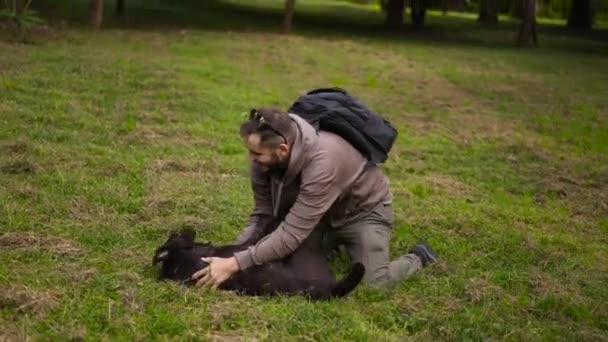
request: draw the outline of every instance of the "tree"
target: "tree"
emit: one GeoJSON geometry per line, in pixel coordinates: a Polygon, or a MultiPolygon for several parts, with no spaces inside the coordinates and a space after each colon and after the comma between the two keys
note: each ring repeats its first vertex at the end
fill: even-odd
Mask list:
{"type": "Polygon", "coordinates": [[[117,0],[116,3],[115,11],[116,15],[120,15],[124,14],[125,10],[125,0],[117,0]]]}
{"type": "Polygon", "coordinates": [[[288,33],[290,32],[292,27],[293,17],[295,9],[295,0],[285,0],[285,11],[284,13],[282,29],[284,33],[288,33]]]}
{"type": "Polygon", "coordinates": [[[488,25],[498,25],[498,0],[481,0],[480,4],[478,22],[488,25]]]}
{"type": "Polygon", "coordinates": [[[462,12],[464,9],[464,5],[463,0],[442,0],[442,10],[444,15],[446,15],[448,11],[457,11],[462,12]]]}
{"type": "Polygon", "coordinates": [[[388,0],[386,4],[386,25],[391,28],[398,28],[403,26],[405,5],[405,0],[388,0]]]}
{"type": "Polygon", "coordinates": [[[524,1],[519,0],[515,0],[511,2],[510,11],[510,13],[512,17],[522,19],[524,16],[524,1]]]}
{"type": "Polygon", "coordinates": [[[518,45],[523,46],[529,46],[533,44],[534,46],[538,46],[537,30],[536,19],[536,0],[519,0],[524,2],[523,6],[524,10],[519,31],[518,38],[518,45]]]}
{"type": "Polygon", "coordinates": [[[91,24],[94,29],[99,29],[101,26],[103,19],[103,0],[92,0],[91,3],[91,24]]]}
{"type": "Polygon", "coordinates": [[[573,0],[568,21],[567,26],[571,28],[584,29],[592,29],[593,21],[591,7],[591,0],[573,0]]]}
{"type": "Polygon", "coordinates": [[[426,10],[426,7],[425,0],[411,0],[411,21],[413,26],[417,28],[420,28],[424,26],[426,10]]]}

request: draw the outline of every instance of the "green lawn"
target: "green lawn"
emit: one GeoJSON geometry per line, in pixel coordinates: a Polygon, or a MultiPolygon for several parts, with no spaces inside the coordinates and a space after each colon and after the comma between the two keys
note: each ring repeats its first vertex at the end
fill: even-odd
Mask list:
{"type": "MultiPolygon", "coordinates": [[[[154,7],[154,1],[130,10],[128,23],[111,20],[106,29],[94,33],[75,25],[64,26],[56,15],[51,30],[40,32],[23,45],[3,33],[0,42],[0,340],[83,338],[87,340],[230,340],[235,339],[304,340],[608,340],[608,44],[590,36],[570,34],[556,26],[541,27],[541,49],[513,48],[516,22],[508,22],[495,29],[481,29],[467,16],[430,15],[428,31],[387,33],[380,29],[381,15],[372,8],[321,2],[301,3],[293,35],[277,34],[278,6],[216,3],[197,9],[154,7]],[[392,254],[401,255],[417,240],[426,239],[440,254],[443,261],[388,290],[376,290],[362,286],[346,299],[312,304],[301,298],[263,299],[210,291],[195,290],[156,281],[151,255],[170,230],[189,225],[198,231],[199,238],[220,243],[231,241],[243,228],[253,200],[247,176],[246,152],[238,136],[238,125],[251,107],[272,104],[286,109],[300,92],[331,84],[344,87],[394,123],[401,132],[388,162],[382,166],[389,176],[396,203],[392,254]],[[336,6],[350,8],[337,24],[326,20],[336,6]]],[[[75,1],[71,10],[58,6],[70,18],[87,8],[75,1]]]]}

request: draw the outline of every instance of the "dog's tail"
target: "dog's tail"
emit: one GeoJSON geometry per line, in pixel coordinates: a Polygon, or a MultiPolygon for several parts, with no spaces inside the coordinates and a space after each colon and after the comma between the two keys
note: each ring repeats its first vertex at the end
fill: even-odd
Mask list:
{"type": "Polygon", "coordinates": [[[365,272],[365,267],[360,263],[355,263],[351,268],[348,274],[334,286],[331,292],[331,297],[343,297],[352,291],[355,287],[359,285],[364,276],[365,272]]]}

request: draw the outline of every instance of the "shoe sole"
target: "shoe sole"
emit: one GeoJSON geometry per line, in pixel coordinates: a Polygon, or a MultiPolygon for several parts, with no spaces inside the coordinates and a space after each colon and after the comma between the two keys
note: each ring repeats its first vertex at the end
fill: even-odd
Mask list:
{"type": "Polygon", "coordinates": [[[421,244],[421,245],[418,246],[424,253],[428,260],[427,264],[430,264],[435,262],[439,259],[438,258],[435,254],[430,248],[430,247],[421,244]]]}

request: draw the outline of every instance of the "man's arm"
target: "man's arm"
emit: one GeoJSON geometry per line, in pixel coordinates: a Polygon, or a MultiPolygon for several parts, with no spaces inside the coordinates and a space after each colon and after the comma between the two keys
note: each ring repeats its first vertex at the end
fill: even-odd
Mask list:
{"type": "Polygon", "coordinates": [[[310,234],[341,193],[341,190],[335,182],[336,169],[332,163],[325,159],[320,159],[312,162],[302,174],[300,190],[298,197],[284,220],[275,231],[266,236],[255,245],[250,247],[246,250],[235,253],[235,257],[241,270],[245,270],[253,265],[257,265],[283,258],[292,253],[310,234]]]}

